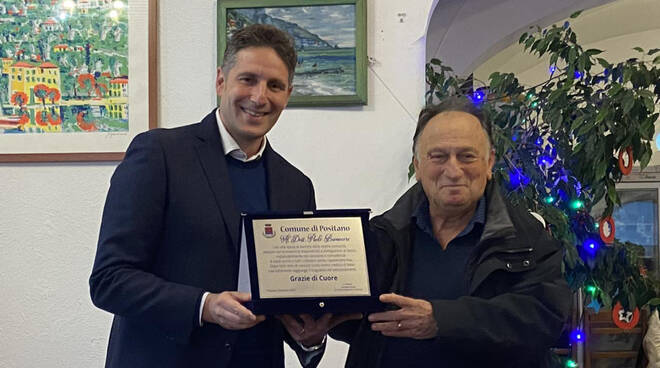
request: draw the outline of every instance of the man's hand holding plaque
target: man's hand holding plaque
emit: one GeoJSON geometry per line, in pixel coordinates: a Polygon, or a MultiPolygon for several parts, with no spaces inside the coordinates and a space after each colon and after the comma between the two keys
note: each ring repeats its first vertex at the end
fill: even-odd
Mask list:
{"type": "Polygon", "coordinates": [[[281,319],[293,338],[299,341],[317,337],[316,331],[326,330],[348,319],[355,319],[357,315],[346,314],[382,310],[382,304],[375,295],[370,278],[366,247],[369,210],[321,210],[299,214],[279,213],[247,214],[242,218],[241,269],[239,273],[239,290],[251,293],[253,299],[246,305],[254,314],[293,315],[300,316],[281,319]],[[315,319],[310,316],[320,316],[326,313],[334,313],[315,319]]]}
{"type": "Polygon", "coordinates": [[[204,322],[213,323],[217,324],[226,329],[233,330],[240,330],[250,328],[266,319],[264,315],[255,315],[242,304],[251,300],[250,294],[232,291],[226,291],[218,294],[214,293],[210,293],[206,299],[203,307],[202,318],[204,322]]]}

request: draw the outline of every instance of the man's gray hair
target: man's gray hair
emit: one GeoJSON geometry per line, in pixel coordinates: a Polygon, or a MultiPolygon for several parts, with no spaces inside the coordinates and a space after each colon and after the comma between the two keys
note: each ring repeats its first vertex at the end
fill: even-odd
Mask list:
{"type": "Polygon", "coordinates": [[[463,112],[472,115],[477,118],[488,139],[489,146],[488,153],[493,146],[491,127],[490,123],[482,110],[466,97],[462,96],[454,96],[443,99],[440,103],[433,105],[428,105],[422,109],[419,115],[416,129],[413,138],[413,155],[417,158],[417,143],[425,127],[432,118],[444,112],[463,112]]]}

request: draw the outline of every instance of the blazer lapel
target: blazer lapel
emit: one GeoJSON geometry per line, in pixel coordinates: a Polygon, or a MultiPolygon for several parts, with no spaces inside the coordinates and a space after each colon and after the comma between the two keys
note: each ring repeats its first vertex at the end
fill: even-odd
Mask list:
{"type": "Polygon", "coordinates": [[[264,153],[264,157],[266,166],[269,202],[270,211],[285,210],[291,205],[288,202],[287,193],[291,192],[291,184],[287,181],[282,169],[282,165],[277,154],[272,149],[268,141],[264,153]]]}
{"type": "Polygon", "coordinates": [[[224,151],[218,129],[214,110],[203,119],[199,127],[197,136],[199,139],[196,145],[196,149],[204,171],[215,199],[216,203],[220,209],[226,227],[235,250],[238,248],[239,236],[239,219],[240,215],[234,203],[232,190],[225,159],[224,151]]]}

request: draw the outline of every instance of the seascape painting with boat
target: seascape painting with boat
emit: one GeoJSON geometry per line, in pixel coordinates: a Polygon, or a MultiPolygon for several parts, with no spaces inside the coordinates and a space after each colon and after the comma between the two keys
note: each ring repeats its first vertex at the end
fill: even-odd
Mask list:
{"type": "Polygon", "coordinates": [[[356,94],[356,28],[355,5],[299,6],[256,8],[236,8],[227,10],[227,37],[237,30],[254,23],[270,24],[288,32],[294,39],[298,56],[298,62],[294,78],[292,96],[336,96],[356,94]]]}

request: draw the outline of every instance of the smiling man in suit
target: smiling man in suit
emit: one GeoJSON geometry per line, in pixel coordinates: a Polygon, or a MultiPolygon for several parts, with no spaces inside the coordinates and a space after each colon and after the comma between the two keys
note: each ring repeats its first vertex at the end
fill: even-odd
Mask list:
{"type": "Polygon", "coordinates": [[[113,175],[104,210],[96,257],[90,279],[91,298],[96,306],[114,314],[106,361],[106,367],[188,367],[210,365],[217,367],[257,366],[262,367],[284,367],[282,340],[286,340],[298,354],[304,366],[314,366],[320,360],[324,337],[321,333],[333,319],[330,315],[316,321],[304,315],[300,320],[287,315],[282,321],[253,314],[242,304],[251,299],[249,294],[237,292],[239,228],[240,213],[273,210],[315,210],[314,190],[310,179],[273,150],[265,136],[277,121],[291,94],[296,57],[291,37],[272,26],[253,25],[236,32],[228,42],[223,64],[217,71],[216,90],[221,99],[220,106],[198,123],[173,129],[156,129],[136,136],[113,175]]]}

